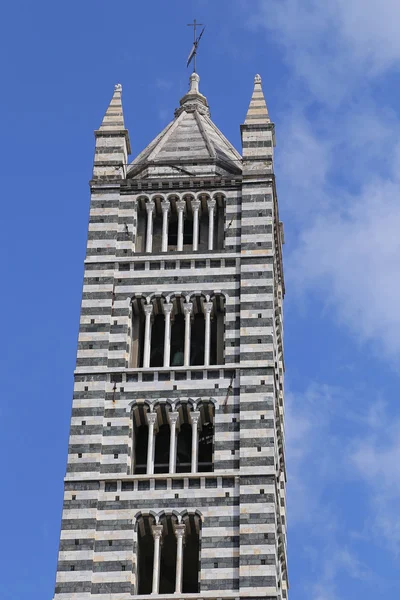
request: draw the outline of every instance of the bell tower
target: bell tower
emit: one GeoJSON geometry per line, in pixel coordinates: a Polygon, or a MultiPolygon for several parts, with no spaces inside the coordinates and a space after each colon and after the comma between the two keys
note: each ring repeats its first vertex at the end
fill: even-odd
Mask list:
{"type": "Polygon", "coordinates": [[[145,597],[282,600],[287,598],[284,429],[283,281],[282,258],[283,228],[279,218],[273,163],[274,133],[258,74],[242,130],[242,154],[238,153],[211,120],[207,98],[199,92],[199,74],[192,73],[188,93],[183,96],[170,124],[130,163],[130,143],[123,116],[121,85],[117,86],[100,128],[96,132],[87,248],[60,545],[54,600],[131,600],[145,597]]]}

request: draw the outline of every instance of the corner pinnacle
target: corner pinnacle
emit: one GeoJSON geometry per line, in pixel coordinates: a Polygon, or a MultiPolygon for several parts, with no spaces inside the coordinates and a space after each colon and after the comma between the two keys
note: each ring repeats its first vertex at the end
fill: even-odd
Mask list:
{"type": "Polygon", "coordinates": [[[99,129],[101,131],[107,130],[108,131],[120,131],[125,129],[122,105],[122,84],[116,84],[114,88],[114,93],[106,112],[101,125],[99,129]]]}
{"type": "Polygon", "coordinates": [[[270,120],[266,103],[262,89],[260,74],[256,74],[254,80],[254,88],[249,107],[244,124],[247,125],[262,125],[269,124],[270,120]]]}

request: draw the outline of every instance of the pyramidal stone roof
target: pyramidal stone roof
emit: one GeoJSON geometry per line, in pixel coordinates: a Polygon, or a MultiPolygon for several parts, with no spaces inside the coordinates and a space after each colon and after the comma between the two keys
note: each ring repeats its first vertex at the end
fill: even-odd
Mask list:
{"type": "Polygon", "coordinates": [[[199,91],[199,77],[197,73],[193,73],[190,78],[190,91],[180,100],[180,106],[175,112],[175,118],[135,159],[131,164],[128,173],[128,177],[149,177],[170,172],[176,176],[178,171],[189,174],[241,173],[241,156],[225,137],[211,120],[207,100],[199,91]]]}
{"type": "Polygon", "coordinates": [[[254,79],[254,87],[253,92],[248,110],[244,125],[266,125],[271,123],[265,99],[262,88],[261,76],[257,74],[254,79]]]}
{"type": "Polygon", "coordinates": [[[106,112],[99,130],[104,131],[118,131],[125,130],[123,111],[122,104],[122,84],[116,84],[114,90],[113,96],[109,105],[106,112]]]}

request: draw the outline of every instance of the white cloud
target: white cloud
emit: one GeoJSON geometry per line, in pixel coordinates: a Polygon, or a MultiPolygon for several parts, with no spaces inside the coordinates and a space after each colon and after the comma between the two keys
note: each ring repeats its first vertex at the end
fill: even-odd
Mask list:
{"type": "Polygon", "coordinates": [[[400,292],[400,197],[399,158],[400,118],[379,94],[379,84],[388,69],[400,66],[400,39],[394,25],[400,15],[400,4],[391,0],[383,0],[379,7],[371,0],[336,0],[326,3],[315,0],[273,0],[259,3],[252,16],[252,26],[263,27],[274,36],[282,48],[292,73],[290,98],[278,120],[277,174],[282,216],[287,220],[287,238],[286,276],[288,290],[314,294],[314,298],[349,328],[358,341],[369,344],[374,354],[382,353],[397,360],[400,353],[400,313],[397,300],[400,292]]]}
{"type": "Polygon", "coordinates": [[[398,554],[400,550],[400,524],[398,516],[400,501],[400,418],[391,418],[383,412],[382,405],[378,405],[376,413],[376,419],[367,432],[356,440],[349,455],[352,466],[355,470],[355,474],[364,481],[368,489],[372,515],[365,533],[369,537],[380,543],[384,542],[391,550],[398,554]]]}
{"type": "MultiPolygon", "coordinates": [[[[354,425],[363,433],[379,436],[381,432],[381,420],[385,412],[385,405],[379,400],[371,404],[359,390],[351,390],[314,382],[302,393],[287,392],[286,405],[286,451],[288,470],[288,504],[289,536],[297,532],[302,542],[302,547],[296,546],[296,553],[300,552],[307,567],[302,579],[306,597],[312,600],[343,600],[346,578],[366,583],[382,590],[382,581],[377,574],[360,560],[354,534],[338,515],[338,500],[333,490],[347,478],[347,495],[353,495],[353,485],[364,479],[364,473],[370,473],[368,464],[361,471],[352,464],[358,460],[358,450],[362,456],[363,448],[351,440],[351,432],[354,425]],[[360,396],[364,398],[362,404],[356,401],[360,396]]],[[[376,469],[370,474],[371,482],[375,480],[377,473],[376,469]]],[[[299,593],[299,581],[297,581],[297,593],[299,593]]]]}
{"type": "Polygon", "coordinates": [[[250,24],[254,27],[264,26],[269,35],[273,35],[285,51],[288,64],[292,66],[297,77],[304,81],[314,96],[329,105],[334,106],[351,96],[356,82],[361,85],[366,77],[375,76],[392,67],[398,67],[400,63],[400,40],[396,26],[400,17],[400,4],[395,0],[381,0],[378,7],[376,0],[332,0],[328,3],[317,0],[260,0],[250,20],[250,24]]]}
{"type": "Polygon", "coordinates": [[[333,208],[316,218],[312,224],[303,230],[299,244],[289,263],[288,278],[303,289],[323,291],[326,304],[347,324],[356,337],[364,341],[377,342],[379,346],[375,350],[382,350],[388,355],[397,357],[400,353],[400,313],[399,309],[400,281],[399,275],[400,253],[400,182],[379,179],[366,187],[358,197],[353,197],[345,209],[333,208]]]}

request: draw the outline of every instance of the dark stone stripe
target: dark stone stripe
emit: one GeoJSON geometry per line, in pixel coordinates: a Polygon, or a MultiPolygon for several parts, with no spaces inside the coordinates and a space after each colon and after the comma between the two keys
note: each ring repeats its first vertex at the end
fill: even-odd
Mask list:
{"type": "MultiPolygon", "coordinates": [[[[91,589],[91,594],[116,594],[129,593],[133,594],[134,592],[132,584],[129,582],[108,582],[106,583],[100,583],[92,584],[91,589]]],[[[124,564],[122,561],[120,564],[124,564]]]]}
{"type": "Polygon", "coordinates": [[[273,352],[257,352],[253,351],[255,352],[241,352],[240,357],[242,361],[249,360],[273,360],[274,357],[273,352]]]}
{"type": "Polygon", "coordinates": [[[67,465],[67,473],[91,472],[98,472],[100,465],[99,463],[95,462],[89,462],[91,463],[85,462],[79,463],[71,463],[67,465]]]}
{"type": "Polygon", "coordinates": [[[90,491],[95,490],[95,491],[99,490],[99,482],[97,481],[76,481],[72,482],[66,482],[65,485],[65,491],[90,491]]]}
{"type": "Polygon", "coordinates": [[[272,249],[272,242],[266,241],[261,241],[263,242],[256,241],[252,242],[248,241],[249,242],[242,242],[241,247],[242,250],[253,250],[268,249],[272,249]]]}
{"type": "MultiPolygon", "coordinates": [[[[270,140],[266,140],[248,141],[249,142],[243,141],[242,144],[242,148],[255,148],[272,147],[272,140],[268,139],[270,140]]],[[[254,116],[254,118],[259,118],[258,116],[254,116]]]]}
{"type": "Polygon", "coordinates": [[[262,234],[271,235],[272,233],[272,225],[270,224],[253,224],[255,225],[248,226],[242,225],[241,229],[242,231],[242,235],[257,234],[262,234]]]}
{"type": "Polygon", "coordinates": [[[73,520],[67,519],[62,520],[61,531],[70,531],[74,530],[79,531],[96,530],[96,519],[75,519],[73,520]]]}
{"type": "Polygon", "coordinates": [[[240,587],[276,587],[277,582],[276,577],[272,576],[251,576],[247,577],[240,577],[240,587]]]}
{"type": "Polygon", "coordinates": [[[202,548],[226,548],[224,549],[233,548],[239,548],[239,536],[237,535],[235,536],[225,535],[222,537],[217,537],[215,536],[207,538],[206,537],[202,538],[202,548]]]}
{"type": "Polygon", "coordinates": [[[239,557],[220,557],[216,556],[215,558],[201,558],[201,567],[207,569],[214,568],[215,563],[217,563],[219,568],[239,568],[239,557]]]}
{"type": "Polygon", "coordinates": [[[116,474],[121,473],[126,474],[127,472],[127,465],[125,464],[117,463],[115,464],[104,464],[106,465],[101,464],[100,467],[100,473],[114,473],[116,474]]]}
{"type": "Polygon", "coordinates": [[[201,581],[201,592],[207,591],[220,590],[239,590],[239,579],[216,579],[209,581],[201,581]]]}
{"type": "MultiPolygon", "coordinates": [[[[103,500],[99,501],[97,507],[99,511],[104,510],[115,510],[116,508],[126,510],[136,510],[164,509],[170,510],[172,504],[175,509],[186,508],[188,503],[188,498],[179,498],[175,499],[162,497],[166,492],[162,490],[158,490],[152,493],[151,497],[145,500],[141,499],[131,499],[116,501],[107,501],[103,500]],[[154,498],[153,494],[160,493],[160,498],[154,498]]],[[[212,502],[213,506],[224,506],[226,507],[238,505],[238,497],[219,497],[217,496],[212,498],[212,502]]],[[[196,506],[201,507],[209,507],[210,503],[210,496],[206,496],[195,498],[196,506]]],[[[206,494],[206,490],[202,490],[202,493],[206,494]]],[[[264,496],[264,502],[266,501],[264,496]]]]}
{"type": "Polygon", "coordinates": [[[274,464],[274,457],[262,456],[258,457],[241,457],[240,460],[240,465],[243,467],[257,466],[258,467],[273,466],[274,464]]]}
{"type": "MultiPolygon", "coordinates": [[[[63,594],[70,593],[68,594],[86,593],[90,593],[91,589],[91,581],[85,581],[81,582],[70,582],[58,583],[55,588],[55,594],[63,594]]],[[[64,570],[70,570],[69,566],[68,568],[64,570]]]]}
{"type": "Polygon", "coordinates": [[[247,534],[240,534],[240,545],[255,545],[253,546],[262,545],[274,545],[276,542],[276,538],[275,534],[269,533],[261,533],[254,532],[247,534]]]}
{"type": "Polygon", "coordinates": [[[127,444],[115,445],[107,445],[103,443],[103,446],[101,446],[101,453],[102,455],[123,454],[127,454],[128,452],[128,446],[127,444]]]}

